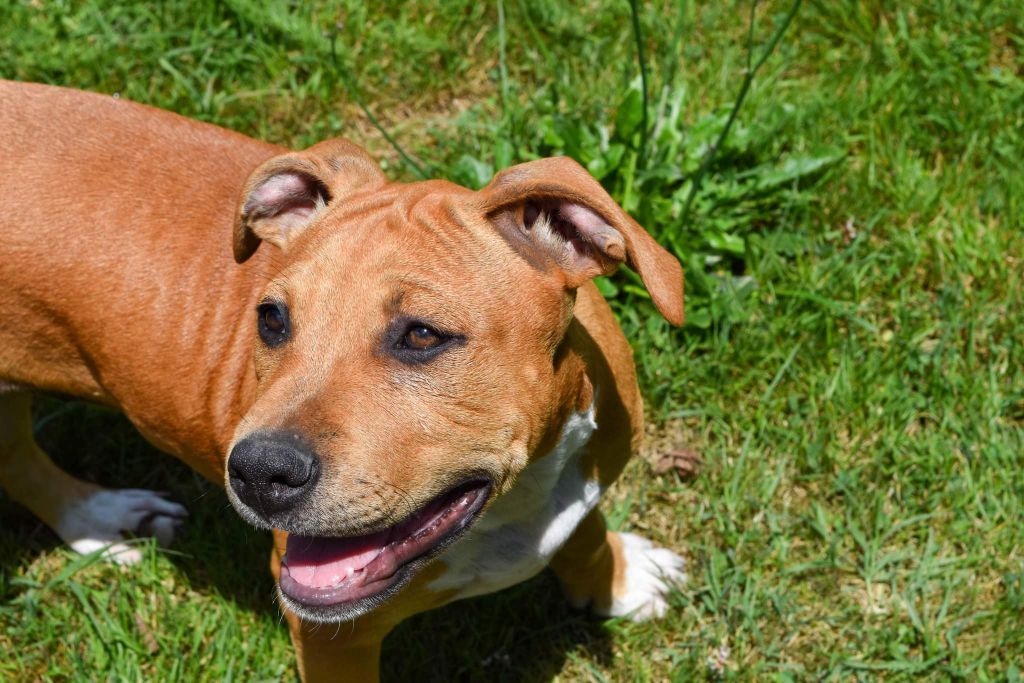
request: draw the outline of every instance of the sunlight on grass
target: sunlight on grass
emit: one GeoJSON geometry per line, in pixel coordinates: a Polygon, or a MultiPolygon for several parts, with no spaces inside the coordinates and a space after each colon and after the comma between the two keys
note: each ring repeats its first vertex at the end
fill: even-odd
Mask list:
{"type": "MultiPolygon", "coordinates": [[[[690,581],[667,618],[651,624],[594,621],[566,607],[551,576],[411,619],[388,638],[384,656],[385,680],[662,681],[729,680],[1014,680],[1024,659],[1024,529],[1024,317],[1024,171],[1023,9],[1019,3],[806,3],[766,62],[686,209],[695,174],[724,129],[748,64],[748,3],[639,3],[650,87],[646,130],[629,3],[508,0],[498,4],[411,1],[373,12],[357,2],[317,4],[194,1],[156,4],[16,3],[0,7],[1,76],[110,92],[294,147],[341,134],[367,146],[397,178],[414,174],[356,106],[354,94],[427,173],[477,187],[503,166],[544,155],[569,154],[582,162],[651,233],[677,253],[687,269],[688,326],[669,330],[628,271],[600,283],[635,347],[652,426],[650,445],[603,502],[613,526],[640,531],[688,556],[690,581]],[[693,483],[651,469],[665,449],[684,446],[703,455],[704,469],[693,483]]],[[[146,445],[120,417],[78,404],[45,424],[39,437],[64,467],[101,483],[168,489],[193,512],[188,532],[172,554],[149,548],[142,566],[126,569],[76,559],[24,512],[0,498],[0,679],[277,680],[294,676],[290,644],[275,607],[266,562],[270,541],[241,524],[220,492],[146,445]]],[[[759,4],[750,43],[756,58],[783,21],[790,2],[759,4]]],[[[40,418],[62,408],[45,399],[36,406],[40,418]]]]}

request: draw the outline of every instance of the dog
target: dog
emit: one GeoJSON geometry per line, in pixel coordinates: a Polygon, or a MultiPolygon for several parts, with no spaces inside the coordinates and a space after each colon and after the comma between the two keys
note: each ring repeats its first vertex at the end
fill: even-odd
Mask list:
{"type": "Polygon", "coordinates": [[[274,533],[271,565],[304,680],[377,680],[381,640],[408,615],[516,584],[551,566],[571,603],[603,615],[647,619],[664,614],[670,589],[685,579],[683,558],[634,534],[609,532],[596,505],[641,443],[643,414],[630,347],[592,279],[627,264],[639,274],[657,310],[673,325],[684,322],[681,264],[634,221],[581,166],[567,158],[539,159],[504,170],[479,192],[442,181],[391,183],[363,149],[336,138],[297,152],[114,97],[36,84],[0,82],[0,307],[0,486],[78,552],[101,550],[120,563],[140,558],[125,534],[147,534],[169,544],[187,514],[183,507],[151,491],[102,489],[61,471],[33,441],[29,392],[55,392],[118,408],[152,444],[225,486],[232,506],[248,523],[274,533]],[[318,625],[351,621],[341,630],[318,625]]]}

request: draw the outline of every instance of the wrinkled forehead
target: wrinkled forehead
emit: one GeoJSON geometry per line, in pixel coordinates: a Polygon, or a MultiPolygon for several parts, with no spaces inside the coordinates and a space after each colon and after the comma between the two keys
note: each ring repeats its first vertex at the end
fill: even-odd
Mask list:
{"type": "Polygon", "coordinates": [[[440,181],[404,185],[396,184],[327,209],[305,241],[297,245],[291,263],[269,288],[289,297],[330,304],[338,314],[370,309],[394,314],[409,313],[431,316],[435,322],[457,324],[469,322],[458,318],[485,316],[488,311],[513,304],[524,313],[535,306],[554,303],[539,290],[526,297],[525,291],[550,289],[535,281],[544,277],[508,245],[477,204],[471,191],[440,181]]]}

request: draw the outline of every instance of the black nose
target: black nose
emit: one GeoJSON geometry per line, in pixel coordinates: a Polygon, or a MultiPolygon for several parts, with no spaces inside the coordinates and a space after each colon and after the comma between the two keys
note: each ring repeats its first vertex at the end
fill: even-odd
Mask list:
{"type": "Polygon", "coordinates": [[[228,460],[229,479],[231,487],[240,500],[251,508],[267,517],[293,507],[311,491],[317,481],[320,469],[318,458],[294,435],[278,433],[262,433],[248,436],[238,442],[232,450],[228,460]]]}

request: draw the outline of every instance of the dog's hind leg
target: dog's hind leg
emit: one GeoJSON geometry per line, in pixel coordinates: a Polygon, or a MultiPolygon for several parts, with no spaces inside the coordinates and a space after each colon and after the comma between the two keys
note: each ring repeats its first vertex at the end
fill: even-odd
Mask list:
{"type": "Polygon", "coordinates": [[[136,489],[108,490],[77,479],[60,469],[36,443],[33,435],[30,411],[31,399],[28,393],[0,393],[0,485],[13,499],[31,511],[77,552],[88,553],[105,547],[105,555],[120,563],[132,563],[141,559],[140,550],[124,543],[127,534],[156,537],[163,546],[169,543],[187,515],[184,507],[164,499],[160,493],[136,489]]]}
{"type": "Polygon", "coordinates": [[[591,511],[550,563],[572,605],[579,608],[590,606],[594,613],[604,616],[625,616],[638,621],[664,616],[668,609],[668,595],[672,588],[681,586],[686,580],[684,559],[670,550],[656,546],[649,540],[631,533],[608,531],[602,514],[596,509],[591,511]]]}

